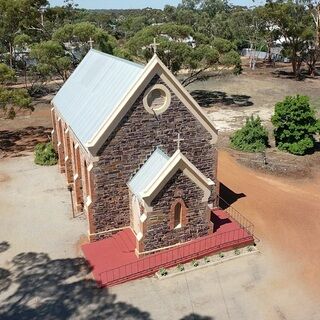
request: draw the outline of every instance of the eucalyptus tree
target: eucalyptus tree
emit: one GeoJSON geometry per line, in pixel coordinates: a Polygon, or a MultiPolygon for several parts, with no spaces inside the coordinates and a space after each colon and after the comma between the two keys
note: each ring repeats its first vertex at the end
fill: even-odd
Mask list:
{"type": "Polygon", "coordinates": [[[6,65],[1,63],[0,64],[0,106],[1,116],[11,119],[15,117],[17,109],[26,109],[33,110],[31,103],[32,102],[27,90],[25,89],[19,89],[7,88],[7,85],[16,82],[15,71],[6,65]]]}
{"type": "Polygon", "coordinates": [[[14,40],[17,35],[22,33],[31,36],[42,36],[44,32],[43,26],[41,24],[41,18],[40,9],[44,6],[48,5],[48,0],[0,0],[0,36],[1,42],[4,47],[5,53],[8,53],[10,66],[14,66],[14,40]]]}
{"type": "Polygon", "coordinates": [[[127,42],[127,47],[132,56],[148,61],[153,56],[153,50],[150,44],[156,39],[158,43],[157,53],[161,59],[172,72],[176,73],[184,69],[188,70],[188,75],[182,80],[182,84],[186,86],[197,80],[205,78],[205,71],[212,69],[221,69],[225,67],[232,67],[239,66],[240,62],[240,58],[235,46],[227,40],[217,38],[211,39],[200,33],[195,33],[190,26],[180,25],[170,23],[161,25],[147,27],[140,31],[127,42]]]}
{"type": "Polygon", "coordinates": [[[283,40],[282,44],[284,48],[283,53],[291,59],[293,72],[296,78],[299,79],[301,75],[301,68],[302,64],[307,58],[310,53],[310,49],[314,44],[314,29],[312,25],[312,18],[306,9],[305,5],[298,1],[296,2],[280,0],[276,2],[270,2],[266,4],[270,21],[279,31],[284,40],[283,40]]]}

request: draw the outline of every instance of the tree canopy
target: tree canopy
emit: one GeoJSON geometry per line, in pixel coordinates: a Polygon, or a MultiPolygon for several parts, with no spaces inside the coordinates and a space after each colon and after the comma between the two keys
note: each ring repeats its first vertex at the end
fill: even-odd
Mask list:
{"type": "Polygon", "coordinates": [[[301,96],[297,95],[297,96],[286,97],[282,102],[278,102],[275,107],[275,112],[272,118],[272,122],[275,128],[274,133],[277,145],[279,149],[284,150],[297,155],[303,155],[313,150],[315,145],[315,140],[314,135],[320,131],[320,121],[316,119],[316,114],[314,109],[310,105],[308,96],[301,96]]]}

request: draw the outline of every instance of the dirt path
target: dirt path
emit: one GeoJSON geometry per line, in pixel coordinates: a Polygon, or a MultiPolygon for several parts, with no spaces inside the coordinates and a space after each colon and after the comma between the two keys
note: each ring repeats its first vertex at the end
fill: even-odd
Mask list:
{"type": "Polygon", "coordinates": [[[238,164],[234,158],[225,151],[219,151],[219,162],[218,177],[221,182],[238,195],[242,193],[246,195],[234,201],[233,206],[254,223],[256,235],[261,239],[261,247],[266,255],[277,260],[280,276],[286,279],[290,276],[291,281],[300,281],[309,290],[320,293],[319,263],[320,243],[319,239],[320,233],[320,223],[319,219],[320,211],[320,173],[316,173],[313,179],[302,179],[296,180],[271,176],[251,170],[238,164]]]}

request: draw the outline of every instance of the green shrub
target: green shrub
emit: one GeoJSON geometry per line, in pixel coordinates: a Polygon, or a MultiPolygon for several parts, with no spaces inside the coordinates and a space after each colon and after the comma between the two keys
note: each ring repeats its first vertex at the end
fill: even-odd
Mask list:
{"type": "Polygon", "coordinates": [[[223,258],[224,256],[223,252],[220,252],[219,255],[220,258],[223,258]]]}
{"type": "Polygon", "coordinates": [[[231,146],[235,149],[247,152],[260,152],[264,150],[268,145],[268,135],[267,130],[263,126],[259,117],[259,116],[255,118],[252,116],[246,119],[246,122],[244,126],[233,134],[230,139],[231,142],[231,146]]]}
{"type": "Polygon", "coordinates": [[[199,262],[197,260],[193,259],[191,263],[191,265],[195,267],[199,266],[199,262]]]}
{"type": "Polygon", "coordinates": [[[247,249],[248,253],[249,252],[253,251],[253,247],[252,246],[248,246],[247,249]]]}
{"type": "Polygon", "coordinates": [[[235,255],[240,255],[241,251],[239,249],[235,249],[234,252],[235,255]]]}
{"type": "Polygon", "coordinates": [[[160,267],[159,272],[161,276],[166,276],[168,273],[167,269],[163,268],[161,268],[160,267]]]}
{"type": "Polygon", "coordinates": [[[320,131],[319,119],[317,121],[315,110],[310,105],[308,96],[301,96],[297,95],[297,96],[286,97],[284,101],[278,102],[275,106],[275,113],[272,117],[271,120],[275,128],[274,133],[277,147],[280,149],[296,155],[303,155],[313,150],[315,146],[314,134],[320,131]]]}
{"type": "Polygon", "coordinates": [[[178,264],[177,269],[182,272],[183,270],[184,272],[184,268],[185,269],[183,264],[178,264]]]}
{"type": "Polygon", "coordinates": [[[204,261],[205,263],[209,263],[210,262],[210,258],[208,257],[204,257],[204,261]]]}
{"type": "Polygon", "coordinates": [[[41,143],[36,145],[35,150],[35,163],[39,165],[48,165],[46,166],[54,165],[57,163],[58,159],[57,154],[54,149],[51,142],[47,143],[41,143]]]}

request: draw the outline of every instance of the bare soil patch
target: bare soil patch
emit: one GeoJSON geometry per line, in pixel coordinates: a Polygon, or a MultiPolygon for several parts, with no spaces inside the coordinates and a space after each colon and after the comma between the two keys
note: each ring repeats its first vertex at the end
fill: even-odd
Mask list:
{"type": "Polygon", "coordinates": [[[287,64],[277,64],[277,68],[267,68],[263,65],[255,70],[250,70],[245,66],[242,74],[238,76],[228,74],[224,76],[210,78],[206,81],[199,81],[194,83],[187,87],[207,113],[219,131],[224,132],[232,131],[241,127],[247,117],[253,114],[259,115],[264,123],[270,127],[270,118],[274,111],[274,107],[277,102],[283,100],[286,96],[300,94],[309,96],[312,104],[320,113],[320,78],[307,78],[302,81],[297,81],[283,74],[290,74],[291,66],[287,64]]]}
{"type": "Polygon", "coordinates": [[[48,142],[50,139],[51,129],[41,126],[36,127],[28,127],[23,129],[11,131],[5,130],[0,131],[0,158],[14,157],[26,155],[29,152],[33,152],[35,145],[42,142],[48,142]]]}
{"type": "Polygon", "coordinates": [[[292,155],[292,154],[278,150],[274,145],[274,141],[270,141],[272,146],[263,153],[251,153],[238,151],[230,148],[230,133],[219,134],[218,149],[227,151],[229,153],[240,163],[250,168],[266,173],[278,176],[299,178],[300,177],[312,177],[319,168],[320,158],[320,145],[318,142],[315,153],[300,156],[292,155]]]}
{"type": "Polygon", "coordinates": [[[0,119],[0,158],[14,157],[26,155],[28,153],[33,151],[36,144],[42,142],[46,142],[50,140],[52,127],[51,122],[51,115],[50,111],[51,107],[50,102],[53,96],[49,95],[34,101],[33,105],[35,109],[33,112],[25,111],[18,112],[16,118],[12,120],[8,119],[0,119]]]}

